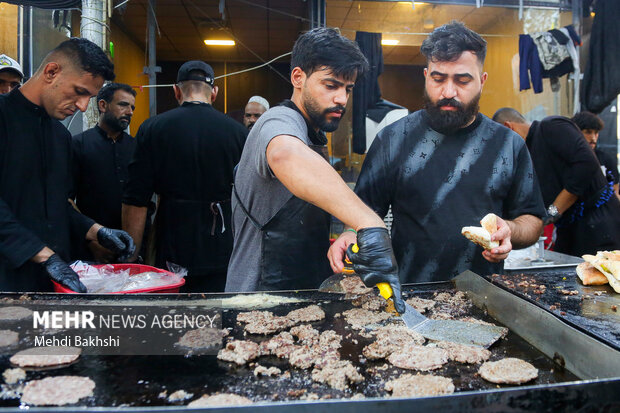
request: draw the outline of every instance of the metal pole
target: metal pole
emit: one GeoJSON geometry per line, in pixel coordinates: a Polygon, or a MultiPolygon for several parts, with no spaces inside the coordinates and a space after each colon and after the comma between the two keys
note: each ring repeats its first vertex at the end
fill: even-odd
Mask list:
{"type": "MultiPolygon", "coordinates": [[[[161,72],[161,68],[156,65],[156,38],[157,26],[155,10],[156,10],[156,0],[149,0],[147,7],[148,49],[148,66],[144,68],[144,73],[148,75],[149,79],[149,85],[152,86],[156,85],[156,73],[161,72]]],[[[154,117],[157,113],[157,101],[156,88],[152,87],[149,90],[149,115],[154,117]]]]}
{"type": "MultiPolygon", "coordinates": [[[[107,50],[105,43],[107,36],[108,21],[107,12],[107,0],[82,0],[81,37],[90,40],[104,50],[107,50]]],[[[98,123],[99,117],[97,106],[96,99],[91,99],[88,107],[83,116],[83,131],[93,127],[98,123]]]]}

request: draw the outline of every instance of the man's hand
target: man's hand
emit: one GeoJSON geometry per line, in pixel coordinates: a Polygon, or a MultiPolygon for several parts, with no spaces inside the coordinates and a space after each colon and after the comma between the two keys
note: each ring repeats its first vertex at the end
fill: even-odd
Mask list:
{"type": "Polygon", "coordinates": [[[360,250],[356,253],[352,251],[352,245],[348,246],[347,254],[353,265],[354,270],[368,287],[373,287],[377,284],[383,282],[389,283],[393,291],[392,299],[396,310],[402,315],[405,311],[405,307],[401,292],[401,287],[398,272],[398,268],[387,229],[380,227],[361,228],[357,233],[357,243],[360,250]]]}
{"type": "Polygon", "coordinates": [[[343,271],[344,267],[344,262],[345,256],[348,246],[355,243],[357,239],[357,237],[355,233],[351,231],[345,231],[338,237],[330,247],[327,254],[328,259],[331,267],[334,273],[339,273],[343,271]]]}
{"type": "Polygon", "coordinates": [[[50,277],[51,279],[76,292],[81,293],[86,293],[87,291],[86,287],[81,282],[77,274],[70,268],[68,264],[61,259],[57,254],[53,254],[45,261],[41,263],[50,277]]]}
{"type": "Polygon", "coordinates": [[[497,231],[492,234],[491,239],[493,241],[499,241],[500,245],[497,247],[490,250],[486,250],[482,252],[483,257],[488,261],[494,263],[498,263],[506,259],[509,253],[512,249],[511,237],[512,235],[512,230],[508,222],[497,216],[497,231]]]}
{"type": "Polygon", "coordinates": [[[97,240],[100,245],[118,255],[118,260],[122,262],[126,261],[132,257],[135,251],[135,245],[131,236],[125,231],[101,227],[97,232],[97,240]]]}

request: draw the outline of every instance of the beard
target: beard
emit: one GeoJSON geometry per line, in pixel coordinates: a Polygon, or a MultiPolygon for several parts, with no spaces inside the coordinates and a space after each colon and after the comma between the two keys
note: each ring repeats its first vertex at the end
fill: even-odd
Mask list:
{"type": "Polygon", "coordinates": [[[469,102],[465,104],[454,99],[442,99],[434,103],[425,90],[424,93],[424,107],[427,113],[430,126],[435,130],[443,134],[450,134],[455,132],[469,124],[479,111],[479,102],[481,95],[481,91],[469,102]],[[452,106],[457,110],[442,110],[441,106],[452,106]]]}
{"type": "Polygon", "coordinates": [[[344,106],[339,105],[325,109],[321,109],[316,101],[310,96],[302,96],[304,108],[310,119],[310,122],[324,132],[334,132],[338,127],[340,122],[346,111],[344,106]],[[332,120],[328,120],[327,115],[336,112],[341,112],[341,117],[332,120]]]}
{"type": "Polygon", "coordinates": [[[109,127],[113,130],[119,132],[125,130],[129,126],[131,118],[127,117],[123,117],[117,118],[112,114],[108,112],[103,114],[103,122],[109,127]]]}

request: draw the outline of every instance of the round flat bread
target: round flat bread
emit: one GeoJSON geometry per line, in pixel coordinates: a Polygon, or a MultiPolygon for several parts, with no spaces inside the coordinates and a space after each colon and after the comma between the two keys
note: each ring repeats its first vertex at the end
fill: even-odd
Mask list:
{"type": "Polygon", "coordinates": [[[493,362],[486,362],[480,367],[479,372],[482,378],[492,383],[519,384],[525,383],[538,377],[538,370],[531,364],[523,360],[515,358],[507,358],[493,362]]]}
{"type": "Polygon", "coordinates": [[[17,344],[19,340],[19,336],[18,333],[10,330],[0,330],[0,347],[6,347],[11,346],[17,344]]]}
{"type": "Polygon", "coordinates": [[[437,396],[445,394],[450,394],[454,392],[455,387],[451,379],[444,377],[432,375],[420,375],[404,374],[397,378],[385,383],[385,390],[392,392],[392,397],[414,397],[437,396]]]}
{"type": "Polygon", "coordinates": [[[24,307],[14,306],[0,306],[0,321],[16,321],[25,319],[32,316],[33,312],[29,309],[24,307]]]}
{"type": "Polygon", "coordinates": [[[27,383],[21,398],[22,403],[41,406],[50,405],[60,406],[64,405],[77,403],[80,399],[92,396],[95,384],[90,378],[77,376],[58,376],[56,377],[48,377],[41,380],[34,380],[27,383]]]}
{"type": "Polygon", "coordinates": [[[81,355],[81,349],[74,347],[61,347],[52,346],[48,347],[34,347],[19,352],[12,356],[9,361],[13,364],[22,367],[46,367],[59,366],[74,362],[81,355]]]}
{"type": "Polygon", "coordinates": [[[204,395],[200,398],[193,401],[188,404],[188,407],[197,407],[220,406],[245,405],[253,404],[252,400],[245,397],[234,394],[222,393],[209,396],[210,395],[204,395]]]}
{"type": "Polygon", "coordinates": [[[449,358],[446,350],[436,347],[431,347],[415,345],[411,345],[403,348],[403,349],[393,353],[388,357],[388,361],[393,365],[400,368],[407,369],[425,371],[432,370],[440,368],[447,363],[449,358]]]}

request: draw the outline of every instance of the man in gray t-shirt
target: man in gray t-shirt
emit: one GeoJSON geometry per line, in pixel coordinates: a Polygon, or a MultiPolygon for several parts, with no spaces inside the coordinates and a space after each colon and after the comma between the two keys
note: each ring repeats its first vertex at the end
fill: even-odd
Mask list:
{"type": "Polygon", "coordinates": [[[382,220],[355,195],[326,160],[326,138],[323,131],[332,131],[337,128],[357,76],[367,69],[367,61],[355,43],[342,36],[334,29],[318,28],[303,34],[296,42],[292,52],[291,67],[292,98],[262,114],[248,136],[236,174],[232,200],[234,245],[228,271],[226,291],[243,291],[317,288],[321,281],[332,274],[328,259],[330,213],[357,231],[358,252],[348,251],[355,270],[366,284],[371,286],[381,282],[389,283],[394,293],[394,304],[399,312],[404,312],[397,267],[388,233],[382,220]]]}

